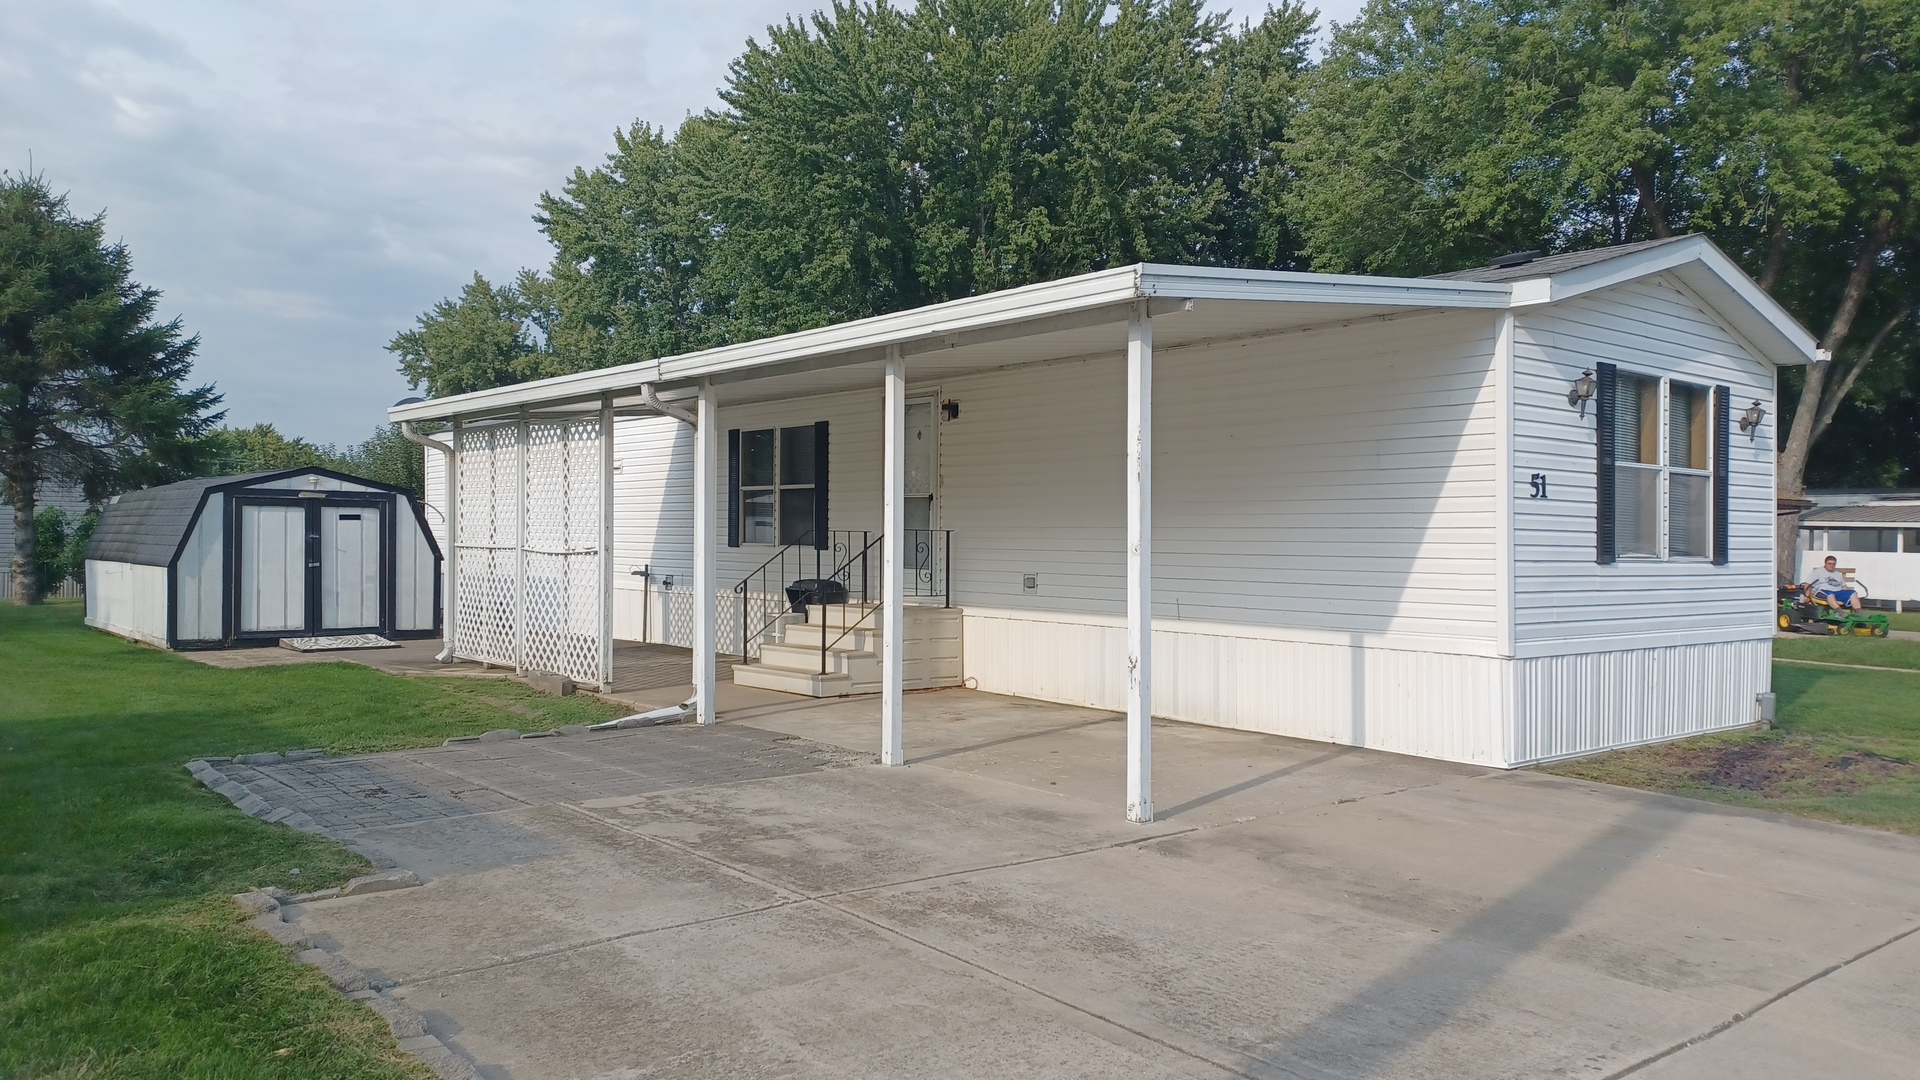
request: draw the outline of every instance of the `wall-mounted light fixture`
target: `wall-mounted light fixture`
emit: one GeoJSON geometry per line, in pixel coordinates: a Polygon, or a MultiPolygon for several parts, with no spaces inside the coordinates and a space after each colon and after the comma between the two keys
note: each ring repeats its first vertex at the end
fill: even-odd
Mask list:
{"type": "Polygon", "coordinates": [[[940,406],[946,420],[957,420],[960,413],[960,403],[952,399],[948,399],[941,402],[940,406]]]}
{"type": "Polygon", "coordinates": [[[1593,370],[1583,370],[1581,377],[1574,382],[1567,395],[1567,401],[1570,406],[1577,406],[1582,419],[1586,417],[1587,403],[1594,395],[1597,385],[1593,375],[1593,370]]]}
{"type": "Polygon", "coordinates": [[[1743,413],[1739,421],[1739,428],[1741,432],[1749,434],[1750,441],[1755,440],[1759,428],[1765,418],[1766,412],[1759,400],[1755,400],[1743,413]]]}

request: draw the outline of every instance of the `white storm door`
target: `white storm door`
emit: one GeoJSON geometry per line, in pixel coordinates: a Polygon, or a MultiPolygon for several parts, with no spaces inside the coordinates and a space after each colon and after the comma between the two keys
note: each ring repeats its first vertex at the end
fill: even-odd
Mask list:
{"type": "Polygon", "coordinates": [[[906,407],[905,450],[906,467],[904,481],[905,508],[905,527],[910,531],[932,529],[936,523],[937,449],[938,428],[935,418],[935,403],[931,400],[909,402],[906,407]]]}
{"type": "Polygon", "coordinates": [[[271,633],[307,630],[307,564],[306,509],[305,505],[239,504],[239,632],[244,633],[271,633]]]}
{"type": "Polygon", "coordinates": [[[374,506],[320,506],[319,572],[321,631],[381,627],[381,510],[374,506]]]}

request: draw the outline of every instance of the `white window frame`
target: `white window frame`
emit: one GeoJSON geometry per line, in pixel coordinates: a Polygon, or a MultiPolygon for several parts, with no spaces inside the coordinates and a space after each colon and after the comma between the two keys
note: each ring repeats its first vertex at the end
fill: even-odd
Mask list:
{"type": "MultiPolygon", "coordinates": [[[[1673,388],[1676,381],[1671,375],[1656,375],[1620,368],[1617,374],[1637,380],[1657,380],[1657,464],[1621,460],[1616,452],[1615,469],[1657,471],[1658,554],[1620,552],[1615,558],[1622,561],[1630,560],[1711,564],[1714,556],[1713,498],[1714,476],[1712,467],[1717,451],[1712,387],[1681,379],[1678,384],[1703,394],[1707,403],[1704,426],[1708,467],[1704,469],[1684,468],[1672,465],[1671,440],[1671,412],[1673,388]],[[1673,555],[1671,538],[1672,478],[1675,474],[1705,478],[1707,486],[1708,527],[1707,550],[1704,554],[1673,555]]],[[[1615,430],[1616,446],[1621,434],[1615,430]]],[[[1616,470],[1616,492],[1620,486],[1616,470]]]]}
{"type": "Polygon", "coordinates": [[[740,449],[742,481],[738,486],[736,494],[740,524],[740,547],[778,548],[805,541],[782,542],[783,490],[807,490],[815,492],[815,499],[819,498],[819,463],[815,462],[815,481],[807,484],[789,484],[781,482],[782,451],[786,431],[805,431],[808,439],[815,438],[815,424],[807,423],[786,425],[775,424],[767,428],[740,429],[740,449]],[[772,485],[745,483],[747,443],[750,436],[770,431],[773,435],[772,485]],[[771,491],[773,506],[773,541],[749,540],[746,534],[748,518],[746,508],[748,494],[771,491]]]}

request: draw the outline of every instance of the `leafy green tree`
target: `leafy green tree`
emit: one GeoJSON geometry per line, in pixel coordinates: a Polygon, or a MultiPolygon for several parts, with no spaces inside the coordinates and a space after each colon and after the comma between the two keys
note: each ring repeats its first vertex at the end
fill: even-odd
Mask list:
{"type": "Polygon", "coordinates": [[[558,192],[543,196],[536,219],[556,249],[551,268],[496,291],[477,278],[457,302],[446,300],[390,345],[410,380],[437,395],[704,348],[1142,260],[1292,266],[1295,236],[1277,209],[1286,174],[1276,166],[1306,61],[1313,16],[1292,0],[1235,29],[1195,0],[927,0],[910,10],[853,1],[772,27],[731,64],[722,109],[688,119],[671,137],[642,123],[615,135],[615,150],[599,168],[577,169],[558,192]]]}
{"type": "Polygon", "coordinates": [[[222,475],[313,467],[326,468],[405,488],[418,496],[424,491],[424,465],[419,446],[403,438],[396,425],[380,425],[367,440],[341,448],[281,434],[274,425],[262,423],[246,428],[221,427],[203,436],[197,448],[198,471],[202,475],[222,475]]]}
{"type": "Polygon", "coordinates": [[[86,580],[85,563],[85,554],[88,544],[101,516],[101,512],[96,509],[87,509],[68,529],[62,557],[63,561],[62,572],[64,577],[84,585],[86,580]]]}
{"type": "Polygon", "coordinates": [[[35,590],[42,596],[56,589],[71,576],[71,564],[68,559],[69,535],[67,516],[62,509],[55,507],[39,511],[33,518],[35,535],[34,558],[32,575],[35,590]]]}
{"type": "Polygon", "coordinates": [[[406,489],[419,498],[424,498],[425,482],[423,448],[402,436],[397,425],[382,425],[375,430],[367,440],[349,447],[341,455],[339,469],[355,475],[406,489]]]}
{"type": "Polygon", "coordinates": [[[309,467],[338,468],[341,459],[332,446],[312,443],[302,438],[284,436],[273,424],[261,423],[246,428],[220,427],[203,436],[198,447],[199,471],[202,475],[231,475],[252,472],[309,467]]]}
{"type": "Polygon", "coordinates": [[[495,287],[477,272],[456,300],[444,299],[418,318],[416,328],[399,333],[386,347],[400,358],[400,368],[413,385],[424,388],[434,396],[446,396],[539,377],[529,330],[527,304],[512,286],[495,287]]]}
{"type": "Polygon", "coordinates": [[[154,322],[159,292],[133,282],[127,247],[104,241],[104,217],[78,218],[40,176],[0,173],[0,478],[15,515],[15,547],[11,568],[15,603],[30,604],[40,601],[35,513],[39,486],[54,481],[77,484],[91,501],[127,487],[169,479],[189,468],[195,439],[220,417],[209,412],[220,399],[211,387],[185,388],[198,338],[184,335],[179,320],[154,322]]]}
{"type": "MultiPolygon", "coordinates": [[[[1911,355],[1909,314],[1916,303],[1914,188],[1920,180],[1920,23],[1907,0],[1376,0],[1341,31],[1309,84],[1286,156],[1294,171],[1287,205],[1313,266],[1327,270],[1421,274],[1459,268],[1507,251],[1576,249],[1697,231],[1709,234],[1818,335],[1828,359],[1786,377],[1791,426],[1781,448],[1780,493],[1801,495],[1812,446],[1876,356],[1911,355]]],[[[1791,555],[1798,520],[1781,518],[1782,570],[1791,555]]]]}

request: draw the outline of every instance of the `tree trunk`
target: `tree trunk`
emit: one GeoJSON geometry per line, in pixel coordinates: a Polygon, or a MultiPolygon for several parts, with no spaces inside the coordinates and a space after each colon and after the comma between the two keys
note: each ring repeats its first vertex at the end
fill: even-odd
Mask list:
{"type": "Polygon", "coordinates": [[[18,605],[34,605],[42,602],[35,571],[37,540],[37,533],[34,520],[36,507],[36,492],[32,480],[17,484],[17,497],[13,509],[15,547],[11,566],[14,602],[18,605]]]}
{"type": "MultiPolygon", "coordinates": [[[[1891,214],[1883,213],[1870,225],[1830,325],[1820,344],[1823,358],[1808,366],[1792,425],[1778,462],[1778,496],[1791,498],[1804,498],[1804,472],[1823,407],[1834,354],[1842,346],[1864,301],[1875,268],[1891,231],[1891,214]]],[[[1776,572],[1782,580],[1793,580],[1800,519],[1798,514],[1776,515],[1776,572]]]]}
{"type": "Polygon", "coordinates": [[[1638,201],[1637,208],[1645,212],[1655,237],[1659,239],[1669,238],[1673,233],[1658,208],[1654,177],[1650,169],[1641,164],[1635,164],[1631,169],[1635,181],[1638,201]]]}

